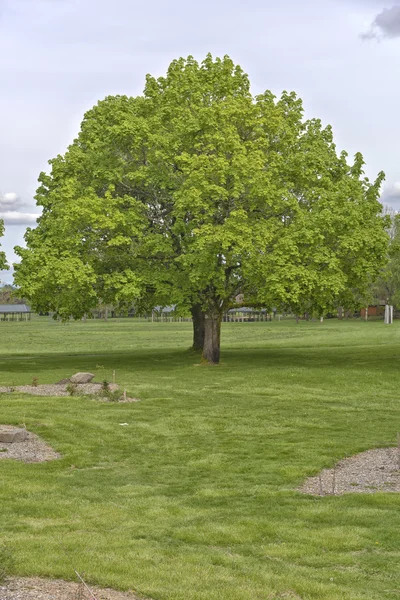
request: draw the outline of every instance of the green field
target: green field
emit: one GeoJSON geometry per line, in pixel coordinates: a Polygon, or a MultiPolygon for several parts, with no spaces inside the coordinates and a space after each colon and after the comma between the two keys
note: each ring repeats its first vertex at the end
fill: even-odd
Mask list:
{"type": "Polygon", "coordinates": [[[155,600],[264,600],[279,598],[331,600],[391,600],[400,597],[400,499],[397,494],[383,493],[320,497],[303,496],[295,490],[305,477],[335,463],[338,459],[371,448],[395,445],[400,425],[400,322],[388,327],[381,322],[269,323],[231,323],[222,325],[222,364],[217,367],[200,366],[198,357],[187,351],[192,339],[190,323],[140,323],[129,320],[60,324],[43,317],[27,323],[0,323],[0,385],[27,384],[36,376],[40,383],[52,383],[77,371],[93,371],[98,381],[111,380],[113,369],[121,386],[143,401],[133,404],[105,404],[89,398],[41,398],[12,393],[0,396],[0,423],[22,424],[48,441],[63,457],[55,462],[32,465],[2,460],[0,464],[0,539],[7,541],[15,557],[15,573],[72,579],[76,568],[88,581],[121,589],[132,589],[155,600]]]}

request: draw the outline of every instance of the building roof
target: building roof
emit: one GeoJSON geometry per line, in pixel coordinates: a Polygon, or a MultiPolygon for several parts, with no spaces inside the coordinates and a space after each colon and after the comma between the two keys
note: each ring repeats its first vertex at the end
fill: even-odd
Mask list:
{"type": "Polygon", "coordinates": [[[249,307],[236,307],[238,308],[233,308],[228,311],[228,313],[253,313],[251,312],[257,313],[262,312],[265,310],[263,309],[257,309],[249,307]]]}
{"type": "Polygon", "coordinates": [[[164,307],[158,306],[154,307],[154,311],[159,312],[165,313],[169,313],[173,312],[176,308],[176,305],[171,305],[173,306],[168,306],[164,307]]]}
{"type": "Polygon", "coordinates": [[[31,312],[31,309],[25,304],[0,304],[0,313],[27,313],[31,312]]]}

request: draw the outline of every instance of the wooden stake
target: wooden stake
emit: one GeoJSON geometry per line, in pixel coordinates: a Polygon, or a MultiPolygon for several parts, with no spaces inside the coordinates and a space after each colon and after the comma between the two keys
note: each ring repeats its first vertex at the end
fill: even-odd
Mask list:
{"type": "Polygon", "coordinates": [[[85,582],[79,573],[75,570],[75,573],[89,593],[91,597],[92,600],[96,600],[96,598],[93,593],[89,587],[85,582]]]}
{"type": "Polygon", "coordinates": [[[333,470],[332,487],[332,495],[335,495],[336,477],[336,466],[333,470]]]}

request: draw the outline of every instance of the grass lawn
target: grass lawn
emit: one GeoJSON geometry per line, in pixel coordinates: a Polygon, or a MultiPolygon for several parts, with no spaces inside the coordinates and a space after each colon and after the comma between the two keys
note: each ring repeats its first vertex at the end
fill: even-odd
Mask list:
{"type": "Polygon", "coordinates": [[[42,318],[26,323],[0,323],[0,385],[27,384],[36,376],[40,383],[52,383],[77,371],[93,371],[97,380],[110,379],[115,368],[118,382],[142,402],[134,404],[106,404],[83,398],[41,398],[13,393],[0,396],[0,423],[22,424],[48,441],[63,457],[46,465],[0,461],[0,536],[10,544],[16,561],[15,572],[21,575],[37,575],[72,579],[75,567],[88,581],[121,589],[132,589],[155,600],[263,600],[279,598],[331,600],[392,600],[400,597],[400,498],[396,493],[352,494],[339,497],[308,497],[295,491],[304,478],[334,464],[338,459],[371,448],[395,445],[400,425],[400,321],[389,327],[380,322],[270,323],[224,323],[221,366],[200,367],[196,356],[186,351],[191,341],[190,323],[139,323],[129,320],[60,324],[42,318]]]}

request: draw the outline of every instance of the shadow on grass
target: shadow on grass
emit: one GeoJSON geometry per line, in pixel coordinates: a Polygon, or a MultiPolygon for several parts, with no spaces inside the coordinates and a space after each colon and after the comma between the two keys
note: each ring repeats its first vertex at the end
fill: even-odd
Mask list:
{"type": "MultiPolygon", "coordinates": [[[[349,367],[356,365],[368,364],[368,369],[398,370],[398,364],[391,359],[398,359],[398,352],[396,348],[390,345],[378,347],[374,346],[350,347],[334,346],[321,348],[300,347],[290,348],[234,348],[222,349],[220,368],[247,364],[253,368],[265,368],[269,366],[282,367],[294,366],[303,367],[311,366],[315,368],[331,365],[349,367]]],[[[190,349],[186,350],[156,349],[152,348],[124,351],[93,352],[59,353],[37,353],[30,355],[11,354],[0,358],[0,370],[8,370],[11,362],[14,369],[24,372],[26,363],[40,365],[45,369],[52,365],[71,364],[78,364],[82,362],[94,364],[107,362],[113,364],[117,363],[126,365],[132,363],[142,366],[148,366],[151,370],[156,363],[164,365],[171,369],[200,364],[201,360],[201,354],[190,349]]]]}

